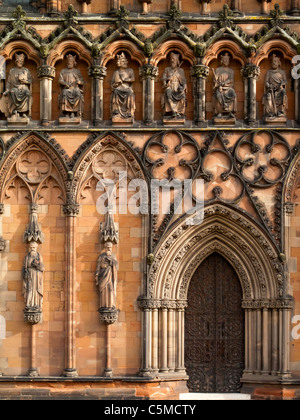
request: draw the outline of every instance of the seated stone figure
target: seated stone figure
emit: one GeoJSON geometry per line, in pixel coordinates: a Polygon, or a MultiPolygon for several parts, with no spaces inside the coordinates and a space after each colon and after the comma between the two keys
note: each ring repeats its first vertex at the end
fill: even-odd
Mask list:
{"type": "Polygon", "coordinates": [[[59,98],[59,102],[61,111],[63,118],[59,119],[62,123],[64,119],[72,119],[76,118],[80,120],[83,114],[84,98],[83,89],[84,85],[84,81],[80,70],[76,69],[76,58],[72,54],[68,54],[66,58],[67,60],[67,68],[62,70],[59,77],[59,83],[62,89],[61,94],[59,98]]]}
{"type": "Polygon", "coordinates": [[[229,68],[230,60],[230,55],[226,53],[221,56],[221,66],[217,68],[214,74],[214,89],[213,95],[214,119],[215,122],[226,122],[226,120],[234,122],[235,120],[235,114],[237,110],[237,100],[236,93],[234,89],[234,71],[229,68]]]}
{"type": "Polygon", "coordinates": [[[133,122],[136,107],[135,102],[135,95],[133,90],[132,85],[135,80],[134,71],[130,68],[128,68],[128,62],[126,58],[124,53],[119,54],[121,55],[117,55],[117,64],[119,68],[114,72],[111,83],[112,92],[111,103],[111,114],[113,122],[119,122],[123,120],[127,120],[127,122],[133,122]]]}
{"type": "Polygon", "coordinates": [[[263,102],[264,108],[264,116],[266,122],[279,122],[277,121],[286,122],[286,111],[288,107],[288,100],[286,91],[287,79],[285,71],[280,68],[281,66],[280,58],[273,53],[271,64],[272,68],[268,70],[265,81],[264,90],[263,102]]]}
{"type": "Polygon", "coordinates": [[[15,62],[16,66],[10,70],[7,80],[6,89],[3,96],[6,101],[6,108],[5,113],[8,118],[8,123],[28,124],[31,116],[32,98],[32,77],[30,71],[24,67],[25,55],[22,53],[15,55],[15,62]]]}
{"type": "Polygon", "coordinates": [[[180,68],[179,54],[171,53],[170,56],[170,66],[166,68],[163,74],[162,78],[164,93],[162,96],[162,108],[163,116],[167,119],[180,119],[184,118],[185,114],[186,102],[187,84],[185,75],[184,70],[180,68]]]}

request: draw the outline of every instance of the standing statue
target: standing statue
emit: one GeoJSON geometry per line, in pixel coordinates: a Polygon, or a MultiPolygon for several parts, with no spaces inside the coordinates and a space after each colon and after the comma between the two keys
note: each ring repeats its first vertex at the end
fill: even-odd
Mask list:
{"type": "Polygon", "coordinates": [[[17,123],[23,123],[28,124],[31,116],[32,98],[32,77],[30,72],[24,65],[26,56],[22,53],[15,55],[15,61],[16,67],[12,68],[9,73],[6,84],[6,89],[3,95],[7,103],[7,109],[5,113],[8,118],[8,122],[17,123]]]}
{"type": "Polygon", "coordinates": [[[170,56],[170,67],[167,67],[164,72],[162,78],[164,92],[162,96],[162,110],[164,118],[172,118],[170,119],[183,118],[185,115],[186,102],[187,88],[187,82],[185,76],[184,70],[180,67],[182,63],[180,63],[179,54],[171,53],[170,56]]]}
{"type": "Polygon", "coordinates": [[[230,55],[227,53],[221,56],[221,66],[216,69],[216,71],[213,70],[214,77],[213,100],[214,115],[214,120],[216,123],[220,122],[229,121],[235,122],[235,114],[237,110],[237,98],[236,93],[234,89],[234,71],[229,68],[230,60],[230,55]]]}
{"type": "Polygon", "coordinates": [[[76,59],[71,53],[66,56],[67,62],[67,68],[62,70],[59,77],[59,83],[62,89],[61,94],[59,98],[59,103],[62,115],[65,116],[62,118],[68,119],[81,118],[83,114],[84,98],[84,94],[83,90],[84,84],[84,80],[80,71],[75,68],[77,64],[76,59]]]}
{"type": "Polygon", "coordinates": [[[133,122],[136,107],[135,102],[135,95],[133,90],[132,85],[135,80],[134,71],[130,68],[128,68],[128,62],[126,58],[124,53],[119,54],[121,55],[117,55],[117,64],[119,69],[114,72],[111,83],[112,92],[111,103],[111,109],[112,121],[119,122],[123,120],[131,120],[128,122],[133,122]]]}
{"type": "Polygon", "coordinates": [[[43,276],[44,268],[43,259],[41,255],[37,250],[38,244],[35,242],[31,242],[29,245],[29,253],[25,256],[22,273],[23,275],[23,293],[26,306],[26,309],[42,309],[43,293],[43,276]]]}
{"type": "Polygon", "coordinates": [[[263,102],[264,108],[264,115],[266,122],[270,121],[272,122],[281,121],[286,122],[286,111],[288,107],[288,100],[286,90],[287,83],[287,79],[285,71],[281,69],[281,65],[280,58],[274,54],[272,56],[271,65],[272,69],[268,70],[265,81],[264,90],[263,102]]]}
{"type": "Polygon", "coordinates": [[[116,298],[117,276],[118,263],[115,256],[112,252],[112,242],[105,242],[105,251],[101,253],[98,259],[95,277],[96,284],[99,288],[100,296],[100,308],[115,309],[116,307],[116,298]]]}

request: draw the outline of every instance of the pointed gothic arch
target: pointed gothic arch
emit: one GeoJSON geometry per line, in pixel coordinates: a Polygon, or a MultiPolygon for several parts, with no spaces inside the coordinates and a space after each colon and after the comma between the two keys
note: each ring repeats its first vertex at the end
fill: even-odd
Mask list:
{"type": "MultiPolygon", "coordinates": [[[[68,158],[64,150],[59,146],[55,140],[41,135],[39,133],[31,132],[13,139],[6,143],[6,152],[3,159],[0,174],[0,200],[3,204],[6,189],[11,179],[11,172],[22,155],[35,151],[40,153],[47,157],[48,163],[55,168],[56,175],[51,174],[49,169],[49,173],[42,181],[38,188],[39,190],[44,187],[44,182],[51,178],[57,182],[60,186],[62,193],[61,200],[63,204],[66,200],[66,186],[68,178],[68,158]]],[[[22,179],[26,184],[26,178],[22,179]]],[[[34,200],[33,195],[30,199],[34,200]]]]}
{"type": "Polygon", "coordinates": [[[240,281],[243,293],[242,306],[245,312],[245,367],[242,382],[252,381],[256,374],[265,375],[266,381],[272,375],[280,377],[289,375],[289,319],[293,300],[286,294],[285,269],[278,255],[278,251],[273,242],[257,223],[242,212],[222,203],[208,206],[205,210],[203,224],[191,226],[182,221],[165,237],[154,256],[154,262],[149,270],[147,282],[148,288],[148,295],[140,298],[140,306],[144,311],[145,329],[144,334],[146,342],[144,371],[153,370],[158,373],[175,372],[185,373],[184,354],[184,310],[187,306],[188,289],[192,276],[199,265],[210,255],[217,252],[232,265],[240,281]],[[161,336],[158,334],[160,324],[162,328],[161,336]],[[149,346],[153,351],[146,351],[149,346]]]}

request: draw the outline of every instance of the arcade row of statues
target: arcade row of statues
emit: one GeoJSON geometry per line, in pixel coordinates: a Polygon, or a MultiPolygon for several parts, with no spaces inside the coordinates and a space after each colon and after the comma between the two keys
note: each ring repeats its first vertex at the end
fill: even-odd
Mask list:
{"type": "MultiPolygon", "coordinates": [[[[0,111],[4,109],[9,122],[15,123],[29,121],[31,117],[32,97],[32,77],[29,70],[24,66],[26,56],[22,53],[15,56],[15,67],[10,70],[6,83],[6,87],[0,102],[0,111]]],[[[122,122],[133,122],[136,108],[135,94],[133,88],[133,84],[135,80],[134,71],[128,67],[128,60],[123,52],[117,56],[117,69],[112,76],[111,85],[112,92],[110,103],[112,121],[122,122]]],[[[178,53],[170,53],[170,65],[164,71],[162,77],[163,92],[161,102],[164,119],[184,119],[187,101],[187,81],[178,53]]],[[[62,70],[59,76],[59,84],[61,88],[59,99],[59,105],[62,118],[70,121],[76,119],[80,120],[83,114],[84,106],[84,79],[79,69],[76,68],[76,57],[69,53],[66,57],[66,68],[62,70]]],[[[220,64],[216,71],[212,69],[213,75],[213,108],[215,121],[235,120],[235,115],[237,111],[237,96],[234,84],[234,70],[230,68],[230,55],[226,52],[221,55],[220,64]]],[[[288,104],[286,88],[287,84],[287,77],[285,71],[281,69],[281,62],[279,56],[273,54],[271,58],[271,66],[266,75],[264,86],[264,93],[262,101],[264,106],[264,119],[273,119],[286,120],[286,112],[288,104]]]]}

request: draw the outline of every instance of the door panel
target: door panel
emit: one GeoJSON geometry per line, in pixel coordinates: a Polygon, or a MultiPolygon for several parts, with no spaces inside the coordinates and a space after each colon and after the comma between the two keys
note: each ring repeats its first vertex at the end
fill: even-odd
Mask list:
{"type": "Polygon", "coordinates": [[[239,280],[233,268],[221,255],[214,253],[207,258],[198,268],[194,274],[189,287],[188,296],[188,306],[186,310],[185,329],[185,362],[189,378],[188,385],[190,392],[240,392],[240,379],[242,375],[244,364],[244,314],[241,307],[242,297],[242,292],[239,280]]]}

